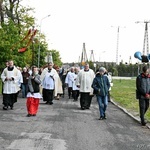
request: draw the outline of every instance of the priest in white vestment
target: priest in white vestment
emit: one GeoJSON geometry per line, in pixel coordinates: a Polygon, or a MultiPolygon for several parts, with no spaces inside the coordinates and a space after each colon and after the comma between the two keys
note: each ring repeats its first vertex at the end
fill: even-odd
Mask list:
{"type": "Polygon", "coordinates": [[[13,60],[9,61],[9,66],[4,69],[1,75],[1,77],[3,84],[3,106],[4,104],[3,109],[6,110],[7,110],[9,106],[12,110],[13,109],[14,103],[17,102],[17,94],[19,90],[20,92],[20,89],[18,85],[19,80],[20,78],[20,74],[18,70],[14,65],[13,61],[11,61],[13,60]]]}
{"type": "Polygon", "coordinates": [[[94,78],[95,76],[95,74],[93,70],[89,68],[89,64],[87,62],[84,67],[79,73],[77,77],[76,82],[77,87],[81,88],[80,89],[80,105],[82,110],[87,109],[91,108],[90,107],[91,101],[92,96],[91,98],[92,93],[93,95],[93,90],[91,86],[94,78]]]}
{"type": "Polygon", "coordinates": [[[48,63],[48,67],[43,70],[41,76],[42,86],[43,90],[42,95],[43,93],[43,101],[46,101],[46,104],[48,104],[52,105],[53,103],[53,99],[55,95],[56,97],[58,93],[62,93],[62,84],[61,84],[59,76],[57,72],[53,67],[53,63],[49,62],[51,63],[48,63]]]}
{"type": "Polygon", "coordinates": [[[71,96],[73,97],[72,88],[73,88],[74,76],[75,76],[74,67],[71,67],[70,71],[68,72],[65,80],[65,85],[66,83],[68,90],[68,94],[70,100],[71,96]]]}
{"type": "Polygon", "coordinates": [[[74,78],[72,89],[74,101],[77,101],[79,96],[79,89],[76,85],[76,80],[79,72],[79,68],[77,67],[75,67],[74,71],[75,69],[74,78]]]}

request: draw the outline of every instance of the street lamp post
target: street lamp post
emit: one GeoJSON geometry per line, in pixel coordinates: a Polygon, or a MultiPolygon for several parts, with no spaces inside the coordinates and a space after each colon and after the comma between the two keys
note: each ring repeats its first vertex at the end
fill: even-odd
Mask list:
{"type": "MultiPolygon", "coordinates": [[[[116,53],[116,63],[118,66],[118,56],[119,44],[119,37],[120,33],[118,32],[120,32],[120,28],[122,28],[119,26],[117,26],[117,40],[116,53]]],[[[123,28],[125,28],[125,27],[121,27],[123,28]]],[[[110,26],[113,27],[115,26],[110,26]]]]}
{"type": "Polygon", "coordinates": [[[95,69],[95,74],[96,72],[96,68],[97,64],[95,63],[93,64],[95,69]]]}
{"type": "Polygon", "coordinates": [[[40,24],[39,37],[39,41],[38,54],[38,67],[39,69],[40,59],[40,39],[41,33],[42,21],[46,18],[51,16],[49,15],[47,15],[47,16],[41,19],[40,24]]]}
{"type": "MultiPolygon", "coordinates": [[[[34,57],[35,53],[34,46],[34,37],[35,36],[31,37],[32,49],[32,65],[34,65],[34,57]]],[[[33,27],[32,25],[31,34],[34,35],[35,29],[34,25],[33,27]]]]}

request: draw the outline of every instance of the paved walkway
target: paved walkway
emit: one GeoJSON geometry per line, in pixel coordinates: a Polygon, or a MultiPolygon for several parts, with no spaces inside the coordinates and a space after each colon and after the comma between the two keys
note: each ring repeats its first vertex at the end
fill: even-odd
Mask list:
{"type": "MultiPolygon", "coordinates": [[[[36,117],[26,117],[27,112],[26,109],[26,99],[18,98],[18,102],[14,106],[14,110],[3,111],[1,103],[0,104],[0,150],[137,150],[141,149],[148,150],[150,149],[150,133],[148,127],[141,127],[140,123],[131,117],[130,117],[119,108],[113,104],[109,103],[107,111],[107,119],[102,121],[98,120],[99,116],[99,112],[97,103],[95,97],[93,98],[92,103],[90,110],[81,110],[80,107],[79,101],[73,103],[73,99],[69,99],[66,95],[66,97],[59,100],[54,100],[54,105],[46,105],[41,99],[38,113],[36,117]]],[[[0,99],[2,101],[1,96],[0,99]]]]}

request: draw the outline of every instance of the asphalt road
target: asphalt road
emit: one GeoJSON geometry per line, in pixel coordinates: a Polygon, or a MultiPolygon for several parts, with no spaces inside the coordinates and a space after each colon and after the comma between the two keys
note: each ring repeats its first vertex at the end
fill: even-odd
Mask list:
{"type": "MultiPolygon", "coordinates": [[[[36,117],[26,117],[27,112],[26,109],[26,99],[18,98],[18,102],[15,105],[13,110],[4,111],[2,108],[2,104],[0,104],[0,150],[150,150],[150,131],[147,127],[143,127],[136,121],[110,102],[107,109],[107,120],[98,120],[99,116],[99,112],[97,103],[95,97],[93,98],[92,103],[90,110],[80,110],[79,101],[73,103],[73,99],[69,99],[66,95],[66,97],[59,100],[54,100],[54,105],[46,105],[41,99],[38,113],[36,117]]],[[[2,103],[2,97],[0,97],[0,103],[2,103]]]]}

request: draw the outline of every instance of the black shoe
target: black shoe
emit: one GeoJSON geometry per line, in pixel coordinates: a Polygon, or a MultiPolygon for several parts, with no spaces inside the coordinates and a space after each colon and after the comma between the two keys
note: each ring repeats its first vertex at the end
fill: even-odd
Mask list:
{"type": "Polygon", "coordinates": [[[13,110],[13,105],[12,106],[11,104],[10,109],[13,110]]]}
{"type": "Polygon", "coordinates": [[[36,114],[31,115],[34,116],[36,116],[36,114]]]}
{"type": "Polygon", "coordinates": [[[103,120],[105,118],[101,116],[99,119],[99,120],[103,120]]]}
{"type": "Polygon", "coordinates": [[[7,110],[8,108],[9,107],[5,106],[4,105],[3,110],[7,110]]]}
{"type": "Polygon", "coordinates": [[[87,109],[91,109],[88,107],[84,108],[87,109]]]}
{"type": "Polygon", "coordinates": [[[53,105],[53,102],[49,102],[49,105],[53,105]]]}
{"type": "Polygon", "coordinates": [[[146,122],[141,122],[142,127],[143,126],[146,126],[146,122]]]}
{"type": "Polygon", "coordinates": [[[27,114],[26,118],[27,117],[31,117],[31,114],[27,114]]]}
{"type": "Polygon", "coordinates": [[[81,107],[81,110],[85,110],[85,107],[81,107]]]}
{"type": "Polygon", "coordinates": [[[107,119],[106,114],[104,112],[104,117],[102,118],[107,119]]]}

